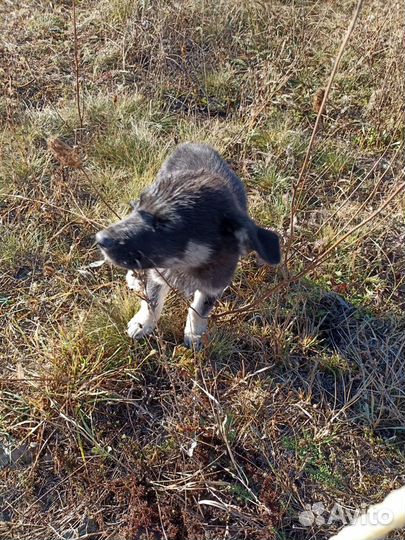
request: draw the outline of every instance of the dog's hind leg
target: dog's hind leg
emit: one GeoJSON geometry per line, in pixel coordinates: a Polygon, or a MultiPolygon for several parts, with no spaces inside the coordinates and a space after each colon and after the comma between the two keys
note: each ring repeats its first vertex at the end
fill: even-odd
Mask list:
{"type": "Polygon", "coordinates": [[[189,309],[184,334],[184,339],[185,345],[189,348],[193,348],[197,350],[201,349],[202,345],[201,337],[206,333],[208,324],[208,317],[214,306],[218,296],[205,293],[197,290],[194,295],[193,301],[189,309]]]}
{"type": "Polygon", "coordinates": [[[154,280],[152,275],[148,272],[145,295],[147,300],[141,300],[141,306],[139,310],[135,315],[128,323],[127,334],[134,339],[139,339],[153,332],[160,317],[169,288],[168,284],[163,282],[154,280]]]}

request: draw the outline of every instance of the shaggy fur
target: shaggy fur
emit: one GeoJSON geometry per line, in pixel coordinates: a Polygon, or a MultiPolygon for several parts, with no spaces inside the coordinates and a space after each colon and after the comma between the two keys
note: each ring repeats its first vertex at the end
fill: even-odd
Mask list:
{"type": "MultiPolygon", "coordinates": [[[[240,257],[253,249],[268,264],[279,264],[281,256],[279,238],[275,232],[258,227],[249,217],[247,211],[247,198],[242,182],[215,150],[207,145],[187,143],[179,146],[163,165],[154,183],[141,194],[139,201],[132,203],[133,210],[129,217],[96,234],[96,240],[106,257],[115,264],[128,270],[143,270],[146,276],[146,295],[149,302],[142,302],[140,310],[128,324],[128,335],[137,339],[151,333],[154,329],[162,311],[165,297],[171,286],[190,296],[194,293],[194,299],[189,311],[185,331],[185,342],[187,346],[201,347],[201,338],[207,328],[207,319],[217,299],[230,283],[240,257]]],[[[133,274],[128,274],[127,281],[132,283],[133,274]]]]}

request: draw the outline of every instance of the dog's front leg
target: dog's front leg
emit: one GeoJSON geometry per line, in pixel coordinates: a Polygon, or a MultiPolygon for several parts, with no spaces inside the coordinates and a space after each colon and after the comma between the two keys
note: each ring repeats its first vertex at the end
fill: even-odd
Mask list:
{"type": "Polygon", "coordinates": [[[184,334],[184,342],[187,347],[199,350],[202,346],[201,338],[206,333],[208,324],[208,319],[210,312],[211,312],[218,297],[217,295],[212,295],[196,290],[193,301],[189,309],[184,334]]]}
{"type": "Polygon", "coordinates": [[[129,289],[136,291],[142,291],[143,288],[141,278],[140,280],[132,270],[128,270],[126,276],[126,282],[129,289]]]}
{"type": "Polygon", "coordinates": [[[127,332],[129,336],[134,339],[139,339],[153,332],[160,317],[169,288],[167,284],[163,282],[154,280],[152,275],[148,272],[145,295],[146,300],[141,300],[141,306],[139,310],[135,315],[128,323],[128,327],[127,332]]]}

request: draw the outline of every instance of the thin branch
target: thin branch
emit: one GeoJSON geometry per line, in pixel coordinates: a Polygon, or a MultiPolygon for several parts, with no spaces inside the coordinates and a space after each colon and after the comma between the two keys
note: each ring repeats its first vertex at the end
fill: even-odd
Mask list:
{"type": "Polygon", "coordinates": [[[293,243],[294,232],[294,223],[298,208],[299,199],[306,176],[307,169],[310,163],[310,158],[312,149],[317,131],[321,123],[326,104],[330,91],[333,82],[344,52],[346,46],[351,35],[358,17],[363,1],[364,0],[359,0],[353,14],[352,18],[337,55],[326,87],[324,92],[322,101],[317,114],[316,120],[307,149],[305,157],[299,175],[298,179],[293,188],[290,219],[290,235],[285,252],[286,260],[288,255],[289,247],[293,243]]]}
{"type": "MultiPolygon", "coordinates": [[[[301,275],[304,275],[313,269],[320,264],[329,257],[330,253],[339,245],[351,235],[364,226],[381,213],[384,208],[405,189],[405,183],[399,184],[399,186],[380,206],[377,210],[376,210],[360,223],[355,226],[337,240],[309,266],[299,274],[298,273],[297,277],[301,277],[301,275]]],[[[400,175],[403,176],[404,172],[400,175]]]]}
{"type": "Polygon", "coordinates": [[[98,196],[100,199],[105,205],[117,218],[121,220],[122,219],[120,215],[114,210],[101,193],[101,192],[94,183],[83,167],[80,167],[80,171],[82,172],[85,177],[87,181],[98,196]]]}
{"type": "MultiPolygon", "coordinates": [[[[341,232],[349,226],[364,209],[374,198],[385,177],[400,151],[398,150],[378,180],[372,191],[357,210],[352,214],[348,220],[340,229],[329,241],[328,243],[334,242],[341,232]]],[[[363,179],[341,205],[328,219],[323,222],[314,235],[316,237],[324,227],[348,202],[352,196],[371,174],[380,162],[385,154],[385,153],[380,157],[363,179]]],[[[292,256],[288,259],[290,260],[292,256]]]]}
{"type": "Polygon", "coordinates": [[[80,103],[80,80],[79,57],[78,41],[77,30],[76,7],[76,1],[74,0],[72,2],[73,21],[74,41],[75,72],[75,76],[76,86],[75,90],[76,98],[76,102],[79,119],[81,130],[83,127],[83,108],[80,103]]]}
{"type": "Polygon", "coordinates": [[[31,202],[39,203],[39,204],[48,206],[64,213],[67,213],[83,220],[97,229],[105,227],[102,223],[96,221],[88,218],[84,214],[80,214],[62,207],[56,205],[44,200],[36,199],[20,195],[12,194],[5,194],[4,197],[9,198],[31,202]]]}
{"type": "MultiPolygon", "coordinates": [[[[317,268],[331,256],[336,248],[350,236],[363,227],[380,214],[401,192],[405,191],[405,182],[402,182],[394,191],[380,206],[379,208],[372,213],[365,219],[347,232],[337,240],[324,252],[317,257],[313,262],[308,265],[300,272],[280,282],[258,298],[250,303],[240,308],[211,316],[211,318],[220,318],[229,315],[250,312],[264,301],[271,297],[275,293],[296,282],[317,268]]],[[[403,177],[405,172],[402,172],[399,179],[403,177]]]]}
{"type": "Polygon", "coordinates": [[[110,211],[119,219],[121,218],[108,203],[98,188],[87,173],[84,167],[83,161],[79,153],[78,148],[73,147],[73,148],[58,138],[53,138],[48,140],[48,148],[60,163],[62,167],[66,167],[78,170],[80,170],[85,177],[90,186],[110,211]]]}
{"type": "MultiPolygon", "coordinates": [[[[384,152],[378,159],[364,177],[356,186],[352,191],[334,212],[325,220],[324,220],[315,233],[314,236],[317,237],[321,230],[342,210],[364,183],[371,175],[377,168],[381,162],[388,151],[388,147],[384,152]]],[[[378,181],[377,186],[385,175],[389,168],[388,166],[378,181]]],[[[398,152],[397,151],[390,164],[391,165],[396,157],[398,152]]]]}

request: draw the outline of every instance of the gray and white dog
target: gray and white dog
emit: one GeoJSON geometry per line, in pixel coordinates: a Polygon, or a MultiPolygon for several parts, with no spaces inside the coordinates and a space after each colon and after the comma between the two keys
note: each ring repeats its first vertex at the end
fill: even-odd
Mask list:
{"type": "Polygon", "coordinates": [[[97,233],[96,240],[104,255],[115,264],[128,270],[127,281],[130,288],[136,288],[137,282],[132,270],[144,271],[146,287],[144,291],[147,301],[142,301],[140,309],[128,323],[128,334],[131,338],[138,339],[152,333],[161,314],[165,298],[171,286],[190,296],[195,294],[188,313],[185,329],[185,344],[189,347],[201,348],[201,336],[207,331],[207,319],[216,301],[231,281],[240,257],[254,249],[260,258],[270,264],[279,264],[281,257],[279,237],[275,232],[258,227],[248,215],[246,194],[242,182],[215,150],[208,145],[187,143],[177,147],[174,152],[163,164],[154,183],[142,193],[138,201],[131,204],[133,210],[127,218],[97,233]]]}

